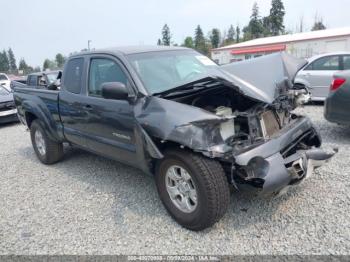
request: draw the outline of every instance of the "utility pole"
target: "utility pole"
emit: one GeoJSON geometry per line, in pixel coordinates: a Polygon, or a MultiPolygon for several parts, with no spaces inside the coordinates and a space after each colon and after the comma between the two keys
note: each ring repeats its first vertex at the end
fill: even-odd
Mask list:
{"type": "Polygon", "coordinates": [[[92,41],[93,40],[88,40],[88,51],[90,51],[90,44],[92,41]]]}

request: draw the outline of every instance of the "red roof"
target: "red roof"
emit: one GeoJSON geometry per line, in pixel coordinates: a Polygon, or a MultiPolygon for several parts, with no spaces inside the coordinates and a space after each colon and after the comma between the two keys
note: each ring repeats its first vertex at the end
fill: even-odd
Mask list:
{"type": "Polygon", "coordinates": [[[230,53],[234,55],[241,54],[257,53],[266,52],[273,52],[282,51],[286,50],[286,44],[277,44],[275,45],[267,45],[254,47],[246,48],[242,48],[235,50],[231,50],[231,52],[230,53]]]}

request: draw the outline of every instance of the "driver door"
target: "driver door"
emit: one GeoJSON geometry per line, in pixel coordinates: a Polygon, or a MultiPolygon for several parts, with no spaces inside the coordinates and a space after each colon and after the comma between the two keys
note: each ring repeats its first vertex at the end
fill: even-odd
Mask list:
{"type": "Polygon", "coordinates": [[[101,85],[106,82],[120,82],[124,84],[132,91],[129,78],[122,64],[114,58],[106,56],[90,57],[87,87],[87,93],[82,100],[83,105],[82,109],[86,118],[85,128],[85,133],[87,141],[86,145],[90,150],[125,163],[134,163],[136,158],[136,150],[134,129],[135,125],[133,107],[131,100],[120,100],[106,99],[102,97],[102,92],[101,85]]]}

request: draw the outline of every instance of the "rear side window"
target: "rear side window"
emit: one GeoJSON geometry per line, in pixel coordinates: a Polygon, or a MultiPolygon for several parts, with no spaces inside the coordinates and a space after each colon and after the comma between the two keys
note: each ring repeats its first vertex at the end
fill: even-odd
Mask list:
{"type": "Polygon", "coordinates": [[[319,59],[315,61],[306,68],[306,70],[329,70],[333,71],[336,70],[340,70],[340,67],[339,56],[327,56],[329,57],[324,57],[319,59]]]}
{"type": "Polygon", "coordinates": [[[82,75],[84,62],[84,58],[75,58],[68,61],[66,71],[65,69],[65,74],[64,85],[66,90],[72,93],[80,94],[82,83],[82,75]]]}

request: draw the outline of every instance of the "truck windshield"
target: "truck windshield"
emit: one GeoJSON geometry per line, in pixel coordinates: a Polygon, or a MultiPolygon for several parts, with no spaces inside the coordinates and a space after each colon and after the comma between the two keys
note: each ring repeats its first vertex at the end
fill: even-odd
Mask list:
{"type": "Polygon", "coordinates": [[[146,88],[151,94],[163,92],[173,88],[202,78],[211,74],[209,72],[218,70],[218,66],[210,59],[192,50],[181,50],[177,51],[164,51],[141,53],[128,55],[128,58],[146,88]]]}

